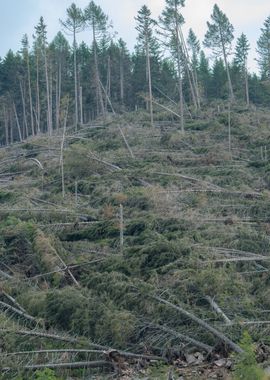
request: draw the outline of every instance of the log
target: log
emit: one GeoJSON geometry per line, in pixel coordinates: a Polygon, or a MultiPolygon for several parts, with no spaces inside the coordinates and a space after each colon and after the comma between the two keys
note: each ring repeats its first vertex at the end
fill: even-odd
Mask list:
{"type": "Polygon", "coordinates": [[[224,320],[227,326],[228,325],[232,325],[232,322],[221,309],[215,301],[211,297],[207,296],[205,298],[210,304],[214,311],[216,311],[224,320]]]}
{"type": "Polygon", "coordinates": [[[1,292],[2,292],[3,295],[7,298],[20,310],[25,313],[27,313],[25,309],[11,296],[4,291],[3,289],[2,291],[0,291],[1,292]]]}
{"type": "Polygon", "coordinates": [[[38,323],[38,320],[37,320],[33,317],[25,312],[21,311],[21,310],[14,307],[1,301],[0,302],[0,308],[5,309],[3,310],[8,310],[32,322],[38,323]]]}
{"type": "Polygon", "coordinates": [[[186,317],[190,319],[202,327],[206,330],[210,332],[224,343],[234,351],[237,353],[243,353],[243,351],[241,347],[236,344],[221,332],[216,329],[207,323],[190,312],[186,311],[186,310],[179,306],[177,306],[166,300],[160,297],[156,296],[152,296],[150,297],[157,301],[166,305],[167,306],[176,310],[186,317]]]}
{"type": "Polygon", "coordinates": [[[173,173],[157,172],[153,172],[150,174],[154,174],[168,176],[178,177],[192,182],[197,182],[202,184],[203,185],[214,187],[216,189],[223,190],[223,189],[216,185],[209,182],[207,182],[203,180],[188,176],[180,174],[181,173],[173,173]]]}
{"type": "Polygon", "coordinates": [[[76,344],[80,344],[84,343],[88,346],[94,347],[94,348],[103,350],[107,350],[109,348],[108,347],[96,344],[89,341],[84,338],[84,340],[69,336],[59,335],[55,334],[45,333],[41,331],[31,330],[17,330],[1,328],[0,333],[7,333],[20,335],[31,336],[50,339],[69,343],[76,344]]]}
{"type": "Polygon", "coordinates": [[[204,351],[208,352],[208,353],[213,351],[213,347],[210,346],[206,344],[196,340],[186,335],[180,333],[165,326],[159,325],[152,325],[151,323],[150,327],[151,326],[158,329],[168,333],[176,337],[185,342],[190,343],[196,347],[203,350],[204,351]]]}
{"type": "MultiPolygon", "coordinates": [[[[53,363],[41,364],[27,365],[20,367],[16,367],[16,369],[32,370],[47,369],[45,368],[54,369],[70,369],[87,368],[91,368],[108,367],[112,369],[114,368],[112,363],[108,361],[92,361],[65,363],[53,363]]],[[[10,367],[6,367],[1,370],[4,371],[11,371],[14,369],[10,367]]]]}
{"type": "Polygon", "coordinates": [[[121,171],[123,169],[118,166],[110,163],[104,160],[100,159],[93,155],[87,155],[87,157],[98,162],[103,164],[114,169],[121,171]]]}
{"type": "Polygon", "coordinates": [[[131,148],[125,136],[121,127],[119,125],[118,128],[124,141],[129,152],[132,158],[135,159],[135,157],[131,148]]]}
{"type": "Polygon", "coordinates": [[[6,279],[11,279],[14,278],[10,275],[6,273],[1,270],[0,271],[0,276],[1,276],[6,279]]]}
{"type": "MultiPolygon", "coordinates": [[[[107,356],[109,356],[111,350],[107,351],[103,350],[99,350],[81,349],[73,348],[75,349],[57,349],[39,350],[27,351],[9,352],[5,352],[1,353],[1,356],[13,356],[41,354],[48,354],[53,353],[51,354],[60,353],[80,353],[91,354],[89,353],[99,354],[107,356]]],[[[167,360],[163,358],[158,356],[151,355],[137,354],[129,352],[113,350],[115,352],[119,354],[119,356],[130,358],[138,359],[166,361],[167,360]]]]}

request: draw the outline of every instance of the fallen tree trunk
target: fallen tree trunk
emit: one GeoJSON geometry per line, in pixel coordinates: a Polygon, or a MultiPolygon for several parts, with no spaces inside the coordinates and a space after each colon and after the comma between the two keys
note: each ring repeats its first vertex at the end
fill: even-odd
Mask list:
{"type": "Polygon", "coordinates": [[[21,310],[14,307],[10,305],[5,303],[5,302],[0,301],[0,308],[5,309],[3,310],[8,310],[32,322],[38,323],[39,321],[35,318],[25,312],[21,311],[21,310]]]}
{"type": "MultiPolygon", "coordinates": [[[[88,368],[92,368],[107,367],[113,369],[114,369],[114,367],[112,363],[108,361],[87,361],[85,362],[61,363],[54,363],[40,364],[28,365],[20,367],[16,367],[16,369],[33,370],[43,369],[47,368],[52,369],[69,369],[88,368]]],[[[2,369],[2,371],[11,371],[14,369],[10,367],[7,367],[2,369]]]]}
{"type": "Polygon", "coordinates": [[[97,349],[106,350],[109,348],[108,347],[92,343],[84,338],[84,340],[82,339],[77,338],[73,337],[54,334],[46,333],[38,331],[28,330],[20,330],[4,329],[0,329],[0,334],[1,332],[6,333],[11,333],[19,335],[32,336],[50,339],[65,342],[76,344],[85,344],[88,346],[94,347],[97,349]]]}
{"type": "Polygon", "coordinates": [[[205,298],[209,303],[213,309],[215,311],[223,318],[227,326],[228,325],[232,325],[232,322],[221,309],[215,301],[211,297],[207,296],[205,298]]]}
{"type": "MultiPolygon", "coordinates": [[[[97,344],[91,342],[84,337],[80,339],[78,338],[67,336],[61,336],[61,335],[45,333],[37,331],[29,330],[20,330],[4,329],[0,329],[0,332],[7,333],[22,335],[34,336],[44,338],[56,340],[69,343],[81,345],[83,344],[91,347],[95,348],[95,351],[91,350],[83,350],[86,352],[101,352],[108,356],[111,351],[114,351],[119,354],[119,356],[141,359],[152,360],[156,360],[167,361],[163,358],[158,356],[151,355],[137,354],[130,352],[120,350],[112,349],[107,346],[104,346],[97,344]]],[[[83,351],[79,349],[74,351],[78,352],[83,351]]],[[[69,352],[66,349],[65,352],[69,352]]]]}
{"type": "Polygon", "coordinates": [[[208,352],[208,353],[213,351],[213,347],[210,346],[194,339],[186,335],[184,335],[180,333],[165,326],[152,324],[151,323],[150,327],[156,328],[163,331],[168,333],[176,337],[185,342],[190,343],[196,347],[203,350],[204,351],[208,352]]]}
{"type": "Polygon", "coordinates": [[[156,296],[151,296],[153,299],[168,306],[168,307],[172,308],[176,310],[186,317],[190,319],[202,327],[206,330],[210,332],[224,343],[234,351],[238,353],[243,353],[243,351],[240,346],[237,345],[221,332],[216,329],[208,324],[208,323],[199,318],[190,312],[186,311],[186,310],[179,306],[177,306],[166,300],[160,297],[156,296]]]}

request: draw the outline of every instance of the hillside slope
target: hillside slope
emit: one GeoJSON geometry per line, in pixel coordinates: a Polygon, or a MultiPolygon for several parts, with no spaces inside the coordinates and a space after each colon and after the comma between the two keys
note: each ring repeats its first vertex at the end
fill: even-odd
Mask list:
{"type": "Polygon", "coordinates": [[[270,113],[262,109],[248,111],[238,106],[232,112],[229,119],[225,105],[205,109],[200,118],[187,121],[185,134],[181,134],[175,121],[157,123],[156,128],[150,127],[143,113],[128,114],[124,117],[115,117],[98,125],[85,125],[77,131],[67,129],[63,144],[63,130],[51,137],[39,136],[0,150],[0,278],[1,364],[5,378],[15,378],[27,368],[29,377],[33,369],[54,368],[59,375],[86,378],[119,368],[126,377],[135,360],[138,372],[151,378],[167,378],[168,369],[162,361],[176,364],[181,375],[181,363],[186,363],[188,354],[198,352],[206,358],[209,351],[214,360],[240,350],[238,343],[246,329],[256,343],[269,344],[269,325],[270,293],[269,289],[270,231],[270,164],[270,113]],[[110,347],[118,351],[108,351],[110,347]]]}

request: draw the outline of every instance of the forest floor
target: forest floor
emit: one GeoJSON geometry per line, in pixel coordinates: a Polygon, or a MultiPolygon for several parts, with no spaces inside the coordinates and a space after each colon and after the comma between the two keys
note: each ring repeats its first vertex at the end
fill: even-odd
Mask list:
{"type": "Polygon", "coordinates": [[[39,135],[22,143],[0,149],[0,363],[3,379],[37,379],[49,368],[53,369],[47,378],[98,379],[118,377],[124,379],[229,379],[242,347],[240,342],[247,331],[255,345],[258,362],[268,367],[270,341],[270,265],[270,113],[263,109],[248,110],[239,106],[233,108],[229,117],[227,107],[214,105],[202,111],[201,116],[187,120],[185,133],[181,133],[177,121],[157,121],[154,128],[149,125],[146,114],[138,112],[74,129],[60,130],[52,136],[39,135]]]}

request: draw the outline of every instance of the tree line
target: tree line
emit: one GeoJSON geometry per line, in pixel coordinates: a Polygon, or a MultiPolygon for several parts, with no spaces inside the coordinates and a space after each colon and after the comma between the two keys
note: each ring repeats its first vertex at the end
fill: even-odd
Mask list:
{"type": "Polygon", "coordinates": [[[152,18],[151,11],[146,5],[142,6],[136,16],[137,43],[133,52],[129,51],[123,39],[116,39],[108,17],[93,0],[83,11],[73,3],[66,11],[66,18],[60,21],[61,29],[50,43],[47,37],[47,26],[42,16],[34,30],[32,47],[30,46],[28,36],[24,35],[21,42],[21,48],[17,53],[10,50],[0,62],[0,142],[7,145],[15,141],[21,141],[29,136],[44,132],[50,135],[64,125],[67,121],[76,128],[81,125],[111,112],[118,113],[144,108],[148,110],[150,123],[154,125],[154,108],[174,109],[174,115],[178,117],[182,131],[184,131],[186,114],[191,113],[198,114],[201,108],[216,99],[243,102],[249,107],[250,103],[267,106],[270,100],[270,15],[264,22],[257,45],[257,60],[260,71],[259,75],[249,73],[247,64],[250,47],[247,37],[243,33],[237,38],[234,52],[232,46],[234,39],[234,28],[225,13],[215,4],[207,26],[207,31],[204,39],[201,43],[191,28],[186,39],[182,29],[185,22],[182,12],[186,0],[165,0],[164,9],[157,20],[152,18]],[[85,30],[89,32],[89,44],[77,42],[79,33],[85,30]],[[211,49],[214,60],[209,60],[203,48],[211,49]],[[72,36],[72,44],[68,40],[68,36],[72,36]]]}

